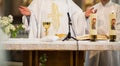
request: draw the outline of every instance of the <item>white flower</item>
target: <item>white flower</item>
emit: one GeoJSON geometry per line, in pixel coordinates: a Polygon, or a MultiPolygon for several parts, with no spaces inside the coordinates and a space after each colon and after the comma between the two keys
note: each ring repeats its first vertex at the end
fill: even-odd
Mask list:
{"type": "Polygon", "coordinates": [[[6,16],[0,17],[0,25],[2,29],[3,29],[6,34],[10,34],[12,32],[10,31],[15,31],[16,30],[15,26],[11,24],[13,21],[13,16],[11,15],[10,14],[7,18],[6,16]]]}
{"type": "Polygon", "coordinates": [[[8,21],[0,20],[0,24],[2,27],[6,26],[10,24],[8,21]]]}
{"type": "Polygon", "coordinates": [[[13,19],[13,16],[11,15],[7,16],[12,19],[13,19]]]}
{"type": "Polygon", "coordinates": [[[11,33],[10,32],[10,30],[9,26],[8,26],[4,28],[4,32],[7,34],[11,33]]]}
{"type": "Polygon", "coordinates": [[[9,26],[10,30],[15,31],[16,29],[11,23],[9,26]]]}
{"type": "Polygon", "coordinates": [[[10,34],[11,29],[13,31],[14,31],[17,29],[11,24],[8,25],[8,26],[4,28],[5,33],[10,34]]]}
{"type": "Polygon", "coordinates": [[[22,25],[22,28],[25,29],[25,25],[22,25]]]}
{"type": "Polygon", "coordinates": [[[0,19],[4,20],[8,20],[8,17],[4,16],[0,19]]]}
{"type": "Polygon", "coordinates": [[[13,16],[11,15],[7,16],[9,17],[9,22],[11,22],[12,24],[13,20],[13,16]]]}
{"type": "Polygon", "coordinates": [[[0,23],[1,27],[4,27],[12,23],[13,21],[13,17],[14,16],[10,15],[7,17],[5,16],[0,18],[0,23]]]}

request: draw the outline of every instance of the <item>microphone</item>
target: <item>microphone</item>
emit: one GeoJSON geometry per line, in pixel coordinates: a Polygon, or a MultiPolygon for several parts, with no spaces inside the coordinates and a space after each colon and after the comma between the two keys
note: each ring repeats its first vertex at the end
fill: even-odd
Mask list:
{"type": "MultiPolygon", "coordinates": [[[[63,38],[63,41],[71,39],[71,38],[77,41],[79,41],[77,39],[71,36],[71,27],[73,30],[71,20],[69,12],[67,12],[68,20],[68,34],[65,38],[64,40],[63,38]]],[[[74,34],[74,29],[73,32],[74,34]]]]}
{"type": "Polygon", "coordinates": [[[67,14],[69,22],[71,21],[70,15],[69,12],[67,14]]]}

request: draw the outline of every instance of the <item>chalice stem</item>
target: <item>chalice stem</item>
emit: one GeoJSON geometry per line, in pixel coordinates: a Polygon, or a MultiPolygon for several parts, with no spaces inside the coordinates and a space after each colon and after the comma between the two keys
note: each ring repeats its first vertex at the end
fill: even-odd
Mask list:
{"type": "Polygon", "coordinates": [[[48,29],[45,29],[45,34],[47,37],[48,33],[48,29]]]}

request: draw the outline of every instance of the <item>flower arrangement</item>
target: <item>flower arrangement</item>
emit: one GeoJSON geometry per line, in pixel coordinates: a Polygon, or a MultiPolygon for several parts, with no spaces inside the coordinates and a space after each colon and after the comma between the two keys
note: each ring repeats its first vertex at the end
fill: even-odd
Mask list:
{"type": "Polygon", "coordinates": [[[7,16],[0,17],[0,27],[4,32],[5,33],[8,35],[9,35],[13,38],[15,38],[17,35],[17,31],[18,33],[19,29],[25,29],[21,26],[23,25],[20,25],[16,27],[12,24],[13,20],[13,16],[11,15],[7,16]]]}

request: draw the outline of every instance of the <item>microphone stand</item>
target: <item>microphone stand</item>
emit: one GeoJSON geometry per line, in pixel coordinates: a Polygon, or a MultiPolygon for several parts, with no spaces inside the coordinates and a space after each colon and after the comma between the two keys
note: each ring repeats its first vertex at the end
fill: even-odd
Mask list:
{"type": "Polygon", "coordinates": [[[76,38],[71,36],[71,30],[70,30],[72,26],[71,20],[69,12],[67,14],[69,22],[68,23],[69,29],[68,27],[69,30],[67,36],[62,40],[64,41],[72,39],[76,41],[78,41],[76,38]]]}

